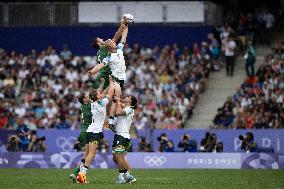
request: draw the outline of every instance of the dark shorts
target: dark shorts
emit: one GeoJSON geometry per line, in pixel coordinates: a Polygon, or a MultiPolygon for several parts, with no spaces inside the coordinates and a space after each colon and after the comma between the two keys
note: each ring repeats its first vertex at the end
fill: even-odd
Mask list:
{"type": "Polygon", "coordinates": [[[88,144],[87,132],[82,131],[81,133],[80,131],[80,134],[78,138],[78,140],[81,146],[84,147],[85,147],[86,144],[88,144]]]}
{"type": "Polygon", "coordinates": [[[124,80],[120,80],[117,78],[113,76],[112,75],[113,81],[117,82],[120,86],[121,88],[121,92],[123,90],[124,82],[124,80]]]}
{"type": "Polygon", "coordinates": [[[113,153],[126,153],[128,150],[131,144],[130,139],[125,138],[122,136],[115,134],[114,136],[113,147],[112,145],[113,149],[113,153]]]}
{"type": "Polygon", "coordinates": [[[103,138],[103,134],[102,132],[98,133],[87,132],[87,135],[88,143],[92,143],[99,144],[100,142],[103,138]]]}

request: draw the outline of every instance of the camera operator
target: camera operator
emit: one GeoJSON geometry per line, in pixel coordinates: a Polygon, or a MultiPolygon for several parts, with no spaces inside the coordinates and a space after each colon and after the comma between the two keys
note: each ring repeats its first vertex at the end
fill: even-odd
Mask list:
{"type": "Polygon", "coordinates": [[[206,132],[205,138],[202,139],[201,144],[200,150],[203,152],[223,152],[223,144],[222,142],[218,142],[218,141],[217,137],[215,133],[212,133],[206,132]]]}
{"type": "Polygon", "coordinates": [[[173,142],[172,141],[168,139],[167,135],[164,133],[162,133],[161,136],[160,135],[157,139],[160,143],[159,151],[162,152],[173,152],[175,151],[173,142]]]}
{"type": "Polygon", "coordinates": [[[190,136],[189,134],[185,134],[180,142],[179,141],[178,147],[184,149],[181,151],[186,152],[197,152],[197,142],[194,140],[190,140],[190,136]]]}
{"type": "Polygon", "coordinates": [[[254,139],[254,137],[253,133],[249,132],[248,132],[244,135],[240,135],[239,138],[242,142],[241,146],[241,150],[248,153],[255,152],[257,151],[257,145],[254,139]]]}
{"type": "Polygon", "coordinates": [[[44,137],[39,137],[37,136],[37,132],[33,130],[34,131],[31,131],[29,144],[28,151],[31,152],[45,152],[46,150],[45,137],[43,136],[44,137]]]}
{"type": "Polygon", "coordinates": [[[29,139],[30,137],[28,149],[29,152],[33,152],[34,151],[35,143],[37,139],[37,132],[34,130],[30,132],[30,135],[29,139]]]}
{"type": "Polygon", "coordinates": [[[79,141],[79,137],[78,137],[74,144],[73,149],[74,150],[76,150],[78,152],[82,152],[82,147],[79,141]]]}
{"type": "Polygon", "coordinates": [[[142,136],[138,146],[138,151],[141,152],[151,152],[152,151],[151,148],[151,144],[149,143],[147,143],[146,138],[142,136]]]}
{"type": "Polygon", "coordinates": [[[34,147],[35,152],[45,152],[47,148],[45,141],[46,139],[43,135],[43,137],[37,139],[35,143],[35,149],[34,147]]]}
{"type": "Polygon", "coordinates": [[[15,135],[11,135],[8,140],[7,149],[7,151],[11,152],[15,152],[19,151],[19,143],[21,142],[19,138],[15,135]]]}
{"type": "Polygon", "coordinates": [[[214,152],[216,149],[217,142],[217,138],[216,134],[212,133],[214,134],[210,134],[208,138],[207,143],[205,145],[205,151],[208,152],[214,152]]]}

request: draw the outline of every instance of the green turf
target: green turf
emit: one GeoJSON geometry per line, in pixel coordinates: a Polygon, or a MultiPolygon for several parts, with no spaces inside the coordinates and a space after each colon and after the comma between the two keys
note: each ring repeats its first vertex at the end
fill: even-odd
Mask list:
{"type": "Polygon", "coordinates": [[[0,169],[0,188],[7,189],[5,188],[34,189],[46,189],[83,188],[90,188],[94,189],[99,188],[111,189],[116,188],[127,188],[140,189],[155,188],[162,189],[166,188],[173,189],[181,189],[185,188],[192,189],[249,189],[284,189],[284,170],[134,170],[133,173],[137,179],[137,183],[118,185],[114,184],[117,175],[117,171],[112,169],[108,170],[90,170],[88,174],[88,180],[92,183],[83,185],[77,184],[73,184],[68,180],[68,176],[71,170],[53,169],[0,169]]]}

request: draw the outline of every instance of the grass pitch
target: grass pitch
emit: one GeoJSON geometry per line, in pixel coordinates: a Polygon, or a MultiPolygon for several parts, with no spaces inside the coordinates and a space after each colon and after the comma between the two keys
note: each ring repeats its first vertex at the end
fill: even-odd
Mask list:
{"type": "Polygon", "coordinates": [[[90,188],[94,189],[98,188],[107,189],[121,188],[142,189],[154,188],[162,189],[166,188],[171,189],[284,189],[284,170],[134,170],[133,175],[137,178],[137,182],[132,184],[126,184],[120,185],[114,184],[117,176],[117,171],[113,169],[105,170],[90,170],[88,173],[88,180],[92,183],[83,185],[79,184],[72,184],[69,180],[69,175],[72,171],[71,170],[55,169],[0,169],[0,188],[7,189],[7,188],[32,189],[47,189],[84,188],[90,188]]]}

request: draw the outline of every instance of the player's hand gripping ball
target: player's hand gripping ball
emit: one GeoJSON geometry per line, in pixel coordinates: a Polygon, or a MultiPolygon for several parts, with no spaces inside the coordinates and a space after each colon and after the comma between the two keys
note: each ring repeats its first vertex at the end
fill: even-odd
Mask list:
{"type": "Polygon", "coordinates": [[[124,14],[123,16],[128,24],[130,23],[134,23],[134,19],[133,15],[132,15],[128,13],[129,14],[124,14]]]}
{"type": "Polygon", "coordinates": [[[85,174],[81,172],[79,172],[77,176],[77,181],[82,184],[87,183],[87,179],[85,174]]]}

